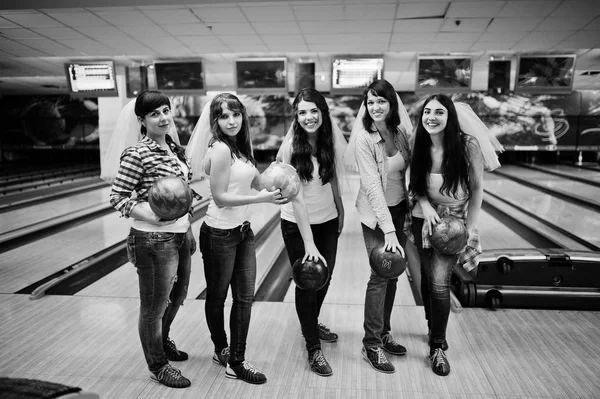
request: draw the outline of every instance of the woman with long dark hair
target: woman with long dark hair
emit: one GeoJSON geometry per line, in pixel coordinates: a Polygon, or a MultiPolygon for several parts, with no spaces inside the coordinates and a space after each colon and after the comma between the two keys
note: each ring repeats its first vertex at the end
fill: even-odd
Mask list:
{"type": "Polygon", "coordinates": [[[477,231],[477,222],[483,198],[483,175],[484,165],[490,170],[499,166],[492,144],[500,148],[499,143],[490,144],[491,136],[486,133],[487,129],[466,104],[455,104],[447,95],[435,94],[426,99],[421,109],[414,142],[409,189],[416,199],[412,211],[413,222],[412,229],[421,260],[421,290],[429,332],[429,358],[433,372],[442,376],[449,375],[450,367],[445,352],[448,348],[446,331],[450,310],[450,279],[453,267],[458,264],[469,272],[476,267],[481,248],[477,231]],[[464,223],[468,232],[467,246],[457,254],[445,255],[433,249],[429,239],[434,227],[446,215],[456,216],[464,223]]]}
{"type": "Polygon", "coordinates": [[[339,337],[317,320],[330,284],[335,265],[338,239],[343,227],[344,213],[339,182],[343,167],[342,159],[345,148],[345,140],[341,132],[332,120],[326,100],[319,92],[313,89],[304,89],[298,93],[293,103],[294,119],[292,126],[278,153],[278,160],[291,165],[296,169],[302,183],[300,193],[293,202],[282,206],[281,213],[281,228],[289,259],[292,266],[298,259],[323,260],[329,271],[329,278],[325,286],[314,292],[295,286],[295,304],[303,335],[305,339],[310,369],[318,375],[327,376],[332,375],[332,370],[322,351],[321,342],[335,342],[339,337]]]}

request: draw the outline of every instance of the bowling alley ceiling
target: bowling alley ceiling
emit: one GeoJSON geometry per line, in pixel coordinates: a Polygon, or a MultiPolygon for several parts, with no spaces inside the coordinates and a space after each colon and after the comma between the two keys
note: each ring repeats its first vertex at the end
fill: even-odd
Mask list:
{"type": "Polygon", "coordinates": [[[0,7],[0,94],[44,94],[67,93],[64,63],[75,60],[112,59],[120,66],[148,65],[158,60],[175,60],[198,57],[203,60],[206,87],[210,90],[231,90],[235,89],[233,64],[235,59],[245,57],[285,56],[288,60],[288,82],[293,81],[294,62],[315,62],[317,89],[328,91],[331,74],[331,56],[341,54],[383,54],[385,61],[384,77],[394,84],[397,90],[413,90],[416,77],[416,63],[418,55],[468,55],[473,57],[475,83],[477,72],[486,70],[490,57],[516,60],[519,54],[577,54],[575,88],[600,88],[600,61],[600,0],[511,0],[505,1],[459,0],[324,0],[267,1],[191,0],[182,5],[156,0],[2,0],[0,7]]]}

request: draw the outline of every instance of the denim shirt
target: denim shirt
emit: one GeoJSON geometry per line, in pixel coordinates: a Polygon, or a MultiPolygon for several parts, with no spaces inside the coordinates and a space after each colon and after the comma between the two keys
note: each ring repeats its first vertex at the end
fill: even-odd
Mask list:
{"type": "MultiPolygon", "coordinates": [[[[360,177],[360,187],[356,202],[356,206],[359,212],[361,223],[374,230],[377,224],[384,233],[396,231],[391,217],[384,194],[387,186],[388,164],[385,143],[379,132],[369,132],[365,129],[361,129],[356,140],[356,156],[360,177]]],[[[398,125],[398,130],[394,137],[394,145],[404,159],[406,165],[410,165],[410,149],[408,136],[402,127],[398,125]]],[[[406,189],[405,201],[408,205],[408,193],[406,189]]],[[[405,231],[407,226],[405,223],[405,231]]]]}

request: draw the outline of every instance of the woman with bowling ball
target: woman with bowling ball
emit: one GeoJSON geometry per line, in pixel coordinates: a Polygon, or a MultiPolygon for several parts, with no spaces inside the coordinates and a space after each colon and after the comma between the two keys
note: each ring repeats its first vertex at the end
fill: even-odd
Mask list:
{"type": "MultiPolygon", "coordinates": [[[[184,377],[179,370],[170,365],[168,361],[181,361],[189,359],[187,353],[180,351],[169,337],[170,327],[187,294],[191,267],[191,255],[196,251],[196,243],[190,228],[189,214],[174,220],[163,220],[151,210],[148,200],[148,193],[154,182],[165,177],[175,176],[189,183],[192,177],[191,168],[184,149],[174,141],[177,137],[169,98],[160,91],[144,91],[133,101],[124,107],[117,123],[112,143],[126,143],[127,136],[137,137],[141,131],[142,138],[134,145],[122,152],[119,165],[114,176],[103,174],[103,178],[113,182],[109,201],[124,217],[132,219],[131,229],[127,239],[127,248],[129,260],[137,269],[140,297],[139,334],[145,358],[154,381],[173,388],[184,388],[190,386],[190,380],[184,377]]],[[[119,162],[119,153],[109,154],[115,163],[119,162]]],[[[113,153],[120,144],[115,144],[113,148],[113,153]]],[[[105,165],[108,170],[112,165],[105,165]]]]}
{"type": "Polygon", "coordinates": [[[303,262],[320,260],[326,265],[329,272],[329,278],[323,287],[317,290],[303,289],[297,285],[295,289],[295,305],[308,355],[308,361],[311,371],[321,376],[330,376],[333,372],[322,351],[321,342],[337,342],[338,336],[319,321],[320,311],[327,293],[335,265],[339,234],[343,230],[344,214],[339,182],[343,167],[342,160],[346,145],[346,141],[341,131],[331,118],[326,99],[315,89],[304,89],[298,93],[293,102],[294,119],[291,127],[278,153],[277,160],[291,165],[296,169],[301,181],[300,192],[292,202],[281,206],[281,229],[289,259],[292,266],[299,258],[303,262]]]}
{"type": "MultiPolygon", "coordinates": [[[[368,86],[365,92],[362,104],[354,125],[347,153],[347,164],[356,160],[360,177],[360,185],[356,205],[359,212],[364,240],[368,256],[377,247],[383,245],[387,251],[397,252],[404,256],[404,246],[410,243],[404,233],[405,218],[408,207],[408,199],[404,173],[411,160],[409,137],[413,127],[403,104],[390,83],[385,80],[377,80],[368,86]]],[[[388,360],[384,352],[395,355],[405,355],[407,349],[395,341],[391,334],[391,315],[396,292],[398,278],[388,278],[379,274],[372,268],[366,291],[364,315],[364,331],[362,355],[376,371],[387,373],[395,373],[395,368],[388,360]]]]}
{"type": "Polygon", "coordinates": [[[421,262],[421,290],[429,332],[429,360],[434,373],[441,376],[449,375],[450,366],[445,352],[448,348],[446,333],[450,309],[450,280],[453,268],[457,263],[470,272],[476,267],[481,248],[477,231],[477,222],[483,198],[483,175],[484,165],[490,170],[499,166],[487,129],[467,104],[456,104],[445,94],[433,94],[425,100],[421,109],[419,123],[416,130],[411,167],[409,190],[414,197],[412,212],[413,222],[412,227],[416,245],[419,251],[421,262]],[[455,216],[465,224],[468,231],[467,246],[458,253],[447,255],[433,249],[430,238],[434,227],[446,215],[455,216]]]}
{"type": "Polygon", "coordinates": [[[284,204],[287,200],[281,196],[280,190],[270,191],[259,189],[259,175],[251,145],[247,110],[235,95],[223,93],[217,95],[204,109],[193,133],[187,148],[194,168],[198,168],[201,175],[208,176],[211,196],[205,219],[200,230],[199,246],[203,257],[207,290],[205,306],[206,319],[215,348],[213,362],[226,367],[226,377],[254,384],[266,383],[266,376],[245,360],[246,341],[250,323],[252,303],[254,299],[256,272],[255,238],[249,222],[250,216],[249,204],[264,203],[284,204]],[[230,328],[231,340],[229,345],[224,320],[224,305],[230,285],[233,299],[230,317],[230,328]]]}

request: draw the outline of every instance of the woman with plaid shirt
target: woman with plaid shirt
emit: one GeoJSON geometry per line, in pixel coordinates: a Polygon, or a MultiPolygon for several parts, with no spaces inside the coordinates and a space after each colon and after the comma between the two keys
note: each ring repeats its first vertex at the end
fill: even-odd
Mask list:
{"type": "Polygon", "coordinates": [[[475,267],[481,250],[476,226],[483,198],[483,180],[484,160],[478,140],[464,132],[455,105],[448,96],[440,94],[434,94],[426,99],[420,113],[420,122],[416,129],[411,168],[409,190],[415,197],[412,212],[412,227],[415,243],[419,251],[421,262],[421,290],[429,331],[430,361],[433,372],[442,376],[449,375],[450,367],[445,352],[448,348],[446,340],[446,331],[450,309],[450,279],[454,265],[458,263],[468,271],[475,267]],[[455,216],[464,222],[468,230],[468,246],[456,255],[444,255],[432,249],[429,237],[432,232],[433,226],[441,221],[441,217],[448,214],[455,216]]]}
{"type": "MultiPolygon", "coordinates": [[[[189,183],[192,177],[189,161],[185,158],[185,150],[175,142],[169,133],[174,126],[169,97],[158,91],[144,91],[136,98],[134,111],[139,123],[142,137],[137,144],[126,149],[121,155],[119,167],[113,182],[109,201],[124,217],[133,219],[130,232],[127,238],[127,248],[129,260],[137,269],[139,280],[140,299],[139,334],[145,358],[154,381],[173,388],[185,388],[191,385],[190,380],[184,377],[178,369],[172,367],[168,362],[188,360],[187,353],[180,351],[169,337],[170,327],[187,294],[191,267],[191,255],[196,251],[196,244],[191,231],[188,213],[177,220],[163,220],[151,210],[148,201],[148,192],[153,183],[162,177],[177,176],[189,183]]],[[[131,107],[127,105],[118,118],[123,119],[133,118],[131,107]]],[[[114,131],[119,135],[132,134],[125,131],[114,131]]]]}

